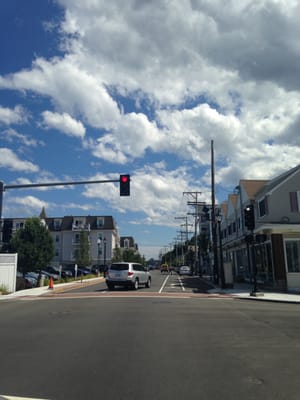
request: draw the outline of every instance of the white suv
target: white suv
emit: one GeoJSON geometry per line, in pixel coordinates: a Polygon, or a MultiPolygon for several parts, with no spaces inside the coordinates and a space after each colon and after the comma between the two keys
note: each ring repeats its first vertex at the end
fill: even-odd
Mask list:
{"type": "Polygon", "coordinates": [[[136,290],[138,289],[140,285],[145,285],[145,287],[150,288],[151,284],[151,276],[146,267],[141,264],[137,263],[125,262],[117,262],[112,264],[111,265],[106,274],[106,284],[109,290],[113,290],[115,286],[119,286],[130,287],[136,290]]]}

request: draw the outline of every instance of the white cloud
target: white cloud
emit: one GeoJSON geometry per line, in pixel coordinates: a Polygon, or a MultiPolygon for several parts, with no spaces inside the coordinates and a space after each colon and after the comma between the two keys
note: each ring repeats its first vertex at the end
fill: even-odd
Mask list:
{"type": "Polygon", "coordinates": [[[35,210],[38,214],[42,209],[43,207],[47,208],[49,204],[49,203],[39,199],[33,196],[26,196],[24,197],[17,197],[14,199],[14,203],[25,206],[29,209],[28,210],[27,215],[31,210],[31,212],[35,210]]]}
{"type": "MultiPolygon", "coordinates": [[[[130,197],[120,197],[118,184],[109,183],[87,186],[84,195],[89,198],[108,200],[110,207],[117,209],[121,212],[128,211],[142,213],[143,217],[131,223],[154,225],[159,225],[172,226],[176,225],[175,220],[170,217],[170,213],[175,216],[186,211],[186,202],[183,197],[183,192],[193,189],[198,191],[202,189],[205,194],[200,201],[209,201],[209,194],[206,187],[200,183],[193,182],[193,178],[184,166],[172,171],[166,170],[161,162],[135,171],[131,176],[131,193],[130,197]]],[[[96,180],[107,179],[118,179],[120,175],[112,175],[108,178],[99,175],[92,178],[96,180]]]]}
{"type": "Polygon", "coordinates": [[[26,173],[37,172],[39,171],[39,167],[29,161],[25,161],[20,159],[13,151],[7,148],[0,148],[0,168],[6,168],[10,170],[17,171],[21,171],[26,173]]]}
{"type": "Polygon", "coordinates": [[[42,141],[39,141],[28,135],[26,135],[22,134],[11,128],[10,128],[0,132],[0,134],[1,138],[6,141],[12,143],[16,140],[17,141],[25,145],[25,146],[32,147],[43,146],[46,144],[42,141]]]}
{"type": "Polygon", "coordinates": [[[23,107],[19,106],[15,106],[15,107],[16,108],[12,109],[5,107],[0,106],[0,123],[7,125],[15,124],[19,124],[27,122],[28,117],[23,107]]]}
{"type": "MultiPolygon", "coordinates": [[[[31,91],[50,98],[58,112],[46,111],[43,115],[45,124],[77,137],[84,138],[83,145],[97,158],[115,163],[124,164],[145,156],[147,150],[160,155],[164,153],[174,154],[175,158],[206,167],[208,173],[201,178],[200,184],[209,184],[210,140],[214,138],[217,164],[216,173],[218,182],[227,185],[235,185],[240,177],[266,178],[299,163],[300,89],[299,85],[300,57],[298,40],[300,8],[299,1],[257,0],[226,1],[226,10],[222,0],[208,1],[181,0],[152,2],[146,1],[58,0],[67,9],[61,25],[62,43],[66,52],[64,56],[46,60],[38,57],[30,68],[0,78],[0,87],[23,91],[31,91]],[[146,116],[146,111],[125,113],[119,104],[118,94],[147,105],[150,116],[146,116]],[[89,127],[98,128],[99,138],[89,136],[89,127]]],[[[180,169],[170,172],[154,168],[151,177],[146,167],[135,172],[133,190],[143,191],[141,201],[122,202],[130,209],[142,211],[149,216],[149,222],[157,220],[176,205],[178,188],[189,190],[192,179],[183,182],[175,175],[180,169]],[[144,189],[146,181],[151,190],[144,189]]],[[[22,118],[22,111],[16,108],[2,116],[0,108],[0,121],[7,124],[22,118]]],[[[108,200],[115,194],[115,187],[112,183],[104,193],[96,188],[89,188],[87,196],[97,195],[108,200]]]]}
{"type": "Polygon", "coordinates": [[[75,56],[67,56],[63,59],[55,58],[49,61],[38,57],[34,62],[31,70],[24,70],[0,79],[0,87],[18,90],[31,90],[44,96],[49,96],[55,103],[58,108],[71,115],[79,114],[84,116],[85,122],[95,127],[102,127],[109,129],[114,126],[119,116],[119,110],[115,101],[111,98],[99,77],[94,76],[83,68],[78,67],[75,56]]]}
{"type": "Polygon", "coordinates": [[[48,111],[44,111],[42,114],[44,124],[47,129],[51,128],[59,130],[67,135],[76,137],[80,138],[84,138],[86,130],[82,123],[76,120],[66,113],[61,114],[48,111]]]}

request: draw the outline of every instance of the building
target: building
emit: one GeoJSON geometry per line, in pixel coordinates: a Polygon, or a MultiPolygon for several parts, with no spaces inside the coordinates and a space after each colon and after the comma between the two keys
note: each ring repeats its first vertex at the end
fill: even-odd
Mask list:
{"type": "MultiPolygon", "coordinates": [[[[112,216],[68,216],[52,218],[48,218],[43,211],[41,214],[41,219],[44,220],[53,238],[55,250],[55,254],[52,265],[67,265],[74,264],[80,244],[80,240],[81,232],[86,232],[89,245],[90,257],[93,265],[105,265],[110,263],[113,256],[113,250],[121,245],[116,224],[112,216]]],[[[24,226],[26,222],[26,218],[16,218],[12,219],[4,219],[2,241],[4,243],[9,241],[12,234],[18,229],[24,226]]]]}
{"type": "Polygon", "coordinates": [[[234,194],[230,194],[225,204],[221,206],[222,211],[221,232],[223,258],[224,262],[231,265],[234,279],[244,281],[253,281],[255,274],[258,283],[265,287],[286,290],[300,289],[300,164],[292,169],[271,180],[240,180],[234,194]],[[249,204],[253,205],[255,223],[253,231],[249,231],[245,225],[245,217],[244,210],[249,204]]]}
{"type": "Polygon", "coordinates": [[[138,250],[138,246],[135,242],[134,238],[131,236],[121,236],[120,239],[120,246],[121,250],[131,250],[135,252],[139,251],[138,250]]]}

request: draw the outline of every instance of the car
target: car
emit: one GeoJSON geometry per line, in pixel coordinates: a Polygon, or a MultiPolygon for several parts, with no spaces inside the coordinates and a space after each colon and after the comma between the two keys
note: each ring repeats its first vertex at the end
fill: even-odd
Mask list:
{"type": "Polygon", "coordinates": [[[179,269],[179,275],[191,275],[191,268],[188,266],[181,266],[179,269]]]}
{"type": "Polygon", "coordinates": [[[115,286],[122,286],[128,288],[138,289],[140,285],[145,285],[145,287],[150,288],[151,284],[151,275],[147,268],[142,265],[143,264],[128,262],[116,262],[111,264],[107,271],[106,276],[106,284],[109,290],[113,290],[115,286]]]}
{"type": "Polygon", "coordinates": [[[41,270],[41,273],[47,277],[45,278],[49,278],[49,280],[51,276],[52,278],[52,279],[56,281],[57,280],[59,280],[59,276],[57,272],[57,274],[53,273],[51,273],[45,270],[41,270]]]}

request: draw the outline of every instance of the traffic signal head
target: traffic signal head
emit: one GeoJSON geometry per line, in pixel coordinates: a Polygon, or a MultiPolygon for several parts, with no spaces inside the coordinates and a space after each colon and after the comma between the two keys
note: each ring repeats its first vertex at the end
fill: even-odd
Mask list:
{"type": "Polygon", "coordinates": [[[254,230],[255,225],[255,221],[254,208],[253,204],[250,204],[246,206],[244,210],[244,214],[245,226],[250,230],[254,230]]]}
{"type": "Polygon", "coordinates": [[[120,175],[120,196],[130,196],[130,175],[120,175]]]}

